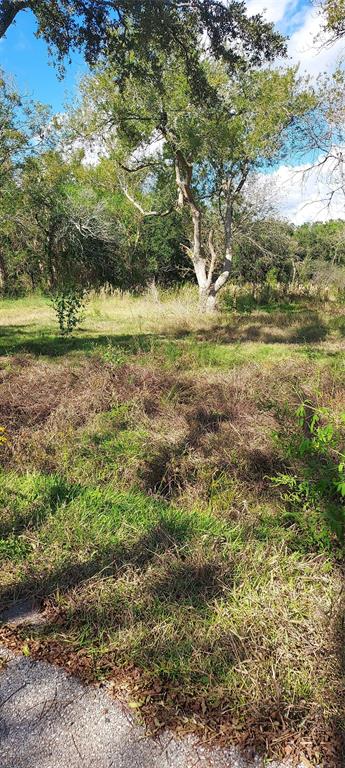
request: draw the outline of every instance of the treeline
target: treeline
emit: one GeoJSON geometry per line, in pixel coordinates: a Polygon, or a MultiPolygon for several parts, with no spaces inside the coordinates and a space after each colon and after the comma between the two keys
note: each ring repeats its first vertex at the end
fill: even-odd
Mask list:
{"type": "MultiPolygon", "coordinates": [[[[79,151],[67,162],[59,152],[50,149],[34,157],[30,156],[21,160],[20,167],[12,167],[2,191],[0,219],[0,275],[1,293],[5,296],[19,296],[35,291],[51,292],[75,285],[87,288],[107,287],[140,290],[153,280],[164,287],[195,280],[188,252],[190,225],[187,216],[174,211],[167,216],[144,217],[136,213],[120,189],[109,189],[103,167],[87,167],[83,162],[83,153],[79,151]]],[[[330,284],[339,280],[338,267],[345,264],[345,223],[341,221],[307,224],[296,227],[274,216],[258,219],[254,209],[245,217],[245,227],[238,226],[234,233],[232,278],[240,283],[248,282],[261,285],[272,279],[281,283],[316,281],[320,280],[330,284]]],[[[147,193],[147,205],[164,202],[169,191],[163,186],[147,193]]],[[[215,238],[220,239],[222,233],[215,231],[215,238]]]]}
{"type": "MultiPolygon", "coordinates": [[[[87,167],[83,164],[83,153],[79,152],[68,162],[56,151],[50,150],[35,157],[26,158],[7,181],[1,198],[0,241],[0,278],[1,294],[5,296],[20,296],[37,290],[49,293],[74,285],[86,288],[105,287],[141,291],[153,280],[163,287],[196,280],[188,253],[190,226],[187,216],[174,211],[164,217],[144,217],[137,215],[120,189],[108,189],[101,168],[87,167]]],[[[273,215],[258,219],[254,210],[246,217],[244,229],[239,226],[234,232],[232,278],[236,282],[262,285],[271,280],[284,284],[314,281],[331,285],[339,281],[339,267],[345,265],[345,224],[342,220],[307,224],[297,227],[273,215]]],[[[147,193],[149,206],[159,197],[159,205],[168,194],[167,189],[147,193]]],[[[215,231],[215,238],[220,239],[222,233],[215,231]]]]}
{"type": "MultiPolygon", "coordinates": [[[[286,75],[270,73],[271,81],[251,82],[257,89],[257,125],[254,137],[241,122],[236,126],[226,113],[223,126],[219,117],[222,105],[211,111],[207,121],[197,106],[189,118],[188,82],[180,81],[171,110],[171,124],[177,110],[181,116],[181,146],[191,145],[187,160],[183,159],[169,128],[163,142],[150,119],[136,126],[128,117],[134,109],[152,109],[152,93],[138,103],[138,94],[129,92],[125,127],[123,94],[117,104],[107,104],[107,109],[118,110],[115,136],[104,131],[104,114],[100,125],[100,109],[96,99],[110,100],[111,85],[98,75],[86,79],[79,104],[61,116],[52,116],[46,108],[20,96],[4,76],[0,80],[0,288],[2,296],[18,296],[37,290],[54,293],[75,287],[84,289],[105,287],[140,291],[153,280],[164,287],[198,279],[200,263],[210,276],[209,287],[218,263],[231,264],[229,279],[261,285],[271,281],[285,284],[317,280],[339,283],[339,269],[345,262],[345,224],[341,221],[294,226],[278,217],[271,202],[275,192],[269,189],[269,174],[258,173],[261,156],[275,158],[282,137],[277,137],[277,113],[272,114],[271,136],[262,120],[268,113],[268,86],[275,86],[282,102],[291,98],[295,88],[293,72],[286,75]],[[248,141],[254,144],[252,167],[248,158],[248,141]],[[192,149],[195,153],[194,167],[190,160],[192,149]],[[228,141],[234,142],[229,154],[228,141]],[[186,114],[192,123],[186,124],[186,114]]],[[[251,107],[240,92],[242,113],[251,107]]],[[[215,74],[223,83],[224,73],[219,70],[215,74]]],[[[233,92],[232,101],[240,98],[238,92],[233,92]]],[[[298,88],[294,99],[302,98],[298,88]]],[[[167,113],[160,118],[168,122],[167,113]]]]}

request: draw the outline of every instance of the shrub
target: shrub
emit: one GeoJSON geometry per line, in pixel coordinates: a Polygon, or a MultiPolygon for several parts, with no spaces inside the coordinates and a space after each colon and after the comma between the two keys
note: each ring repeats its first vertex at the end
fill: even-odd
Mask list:
{"type": "Polygon", "coordinates": [[[52,299],[53,306],[56,313],[61,335],[66,336],[70,335],[82,321],[82,314],[85,304],[85,289],[69,288],[57,292],[52,299]]]}

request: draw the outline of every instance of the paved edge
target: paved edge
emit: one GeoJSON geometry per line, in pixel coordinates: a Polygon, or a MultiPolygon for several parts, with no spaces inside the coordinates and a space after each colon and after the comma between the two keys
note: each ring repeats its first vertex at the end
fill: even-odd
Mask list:
{"type": "Polygon", "coordinates": [[[106,690],[91,686],[86,686],[60,668],[43,661],[34,661],[26,657],[16,655],[0,644],[0,656],[4,661],[0,674],[0,768],[93,768],[265,768],[290,768],[290,763],[267,762],[259,758],[249,759],[241,755],[237,749],[209,749],[200,745],[191,737],[185,737],[179,740],[170,731],[165,731],[156,739],[148,737],[129,709],[110,697],[106,690]]]}

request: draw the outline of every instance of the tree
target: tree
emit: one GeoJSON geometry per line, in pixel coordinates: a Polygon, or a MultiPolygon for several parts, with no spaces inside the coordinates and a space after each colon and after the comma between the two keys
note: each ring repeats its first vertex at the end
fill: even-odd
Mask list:
{"type": "Polygon", "coordinates": [[[301,154],[303,162],[306,157],[311,158],[309,163],[304,170],[305,175],[311,172],[320,176],[324,190],[322,201],[329,207],[334,197],[345,193],[345,157],[344,153],[345,139],[345,74],[342,68],[338,67],[332,74],[321,74],[310,88],[310,108],[306,110],[295,125],[293,149],[301,154]]]}
{"type": "Polygon", "coordinates": [[[34,235],[27,247],[31,264],[36,266],[35,272],[39,274],[43,285],[51,290],[76,284],[86,287],[112,282],[114,264],[121,239],[117,219],[107,207],[107,202],[101,199],[90,183],[90,179],[82,166],[80,154],[76,153],[73,157],[67,160],[55,149],[35,157],[28,158],[22,170],[20,181],[23,208],[29,212],[34,224],[34,235]]]}
{"type": "Polygon", "coordinates": [[[287,283],[293,279],[295,260],[293,234],[293,226],[275,216],[266,216],[264,217],[253,217],[250,221],[246,220],[247,226],[241,225],[235,233],[234,240],[233,276],[237,281],[259,285],[265,284],[270,277],[274,275],[275,280],[279,283],[287,283]]]}
{"type": "MultiPolygon", "coordinates": [[[[10,83],[2,77],[0,84],[0,291],[12,295],[20,295],[31,289],[56,290],[74,285],[82,288],[106,284],[127,288],[140,287],[155,277],[166,284],[179,278],[178,266],[185,266],[185,257],[180,244],[185,239],[181,220],[177,215],[170,220],[164,243],[163,228],[150,222],[144,223],[139,215],[134,218],[132,208],[117,185],[107,185],[107,173],[102,174],[103,167],[89,168],[85,167],[83,150],[75,150],[68,155],[63,148],[57,120],[50,121],[47,129],[45,108],[22,99],[10,83]]],[[[167,195],[162,184],[157,192],[161,196],[167,195]]]]}
{"type": "Polygon", "coordinates": [[[120,89],[117,69],[111,66],[101,70],[97,75],[85,80],[83,86],[83,99],[79,112],[74,117],[74,125],[86,124],[89,135],[101,136],[111,155],[118,181],[130,203],[144,217],[169,215],[172,209],[188,209],[191,220],[190,244],[186,249],[191,259],[198,284],[202,306],[211,309],[215,306],[217,295],[229,278],[232,262],[233,219],[236,207],[240,205],[243,189],[252,171],[271,162],[279,156],[284,146],[284,131],[290,126],[295,115],[305,108],[304,96],[300,93],[294,70],[248,70],[230,78],[224,65],[200,59],[204,78],[214,98],[201,104],[195,98],[183,65],[173,54],[166,54],[158,70],[146,63],[146,83],[140,82],[133,76],[120,89]],[[144,191],[154,187],[157,176],[164,173],[175,179],[176,195],[170,206],[148,210],[144,203],[144,191]],[[218,218],[222,223],[222,255],[216,246],[212,221],[218,218]]]}
{"type": "Polygon", "coordinates": [[[17,237],[18,222],[22,217],[20,194],[18,183],[18,174],[27,154],[34,155],[48,139],[47,123],[48,117],[48,110],[41,105],[34,103],[27,99],[21,98],[13,85],[0,70],[0,187],[1,191],[0,202],[0,289],[4,290],[7,278],[7,252],[9,251],[12,237],[17,237]]]}
{"type": "Polygon", "coordinates": [[[329,264],[336,265],[340,265],[345,263],[345,226],[344,221],[338,220],[333,220],[326,222],[307,223],[302,225],[295,230],[294,236],[297,246],[297,255],[300,261],[305,261],[311,263],[314,261],[322,261],[329,264]]]}

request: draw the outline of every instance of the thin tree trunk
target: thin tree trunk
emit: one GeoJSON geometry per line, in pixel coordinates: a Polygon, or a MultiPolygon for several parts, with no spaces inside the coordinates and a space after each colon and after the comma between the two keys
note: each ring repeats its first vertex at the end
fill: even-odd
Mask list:
{"type": "Polygon", "coordinates": [[[47,238],[47,262],[49,277],[49,287],[52,291],[56,286],[57,281],[56,278],[56,270],[53,257],[53,244],[54,230],[51,229],[48,233],[47,238]]]}
{"type": "Polygon", "coordinates": [[[1,0],[0,15],[0,38],[4,37],[8,29],[15,19],[17,15],[20,11],[30,7],[30,0],[1,0]]]}
{"type": "Polygon", "coordinates": [[[148,292],[154,302],[154,303],[159,304],[160,300],[155,278],[154,276],[149,282],[148,285],[148,292]]]}
{"type": "Polygon", "coordinates": [[[293,258],[292,261],[292,275],[291,282],[290,284],[292,288],[295,286],[296,276],[296,264],[293,258]]]}

